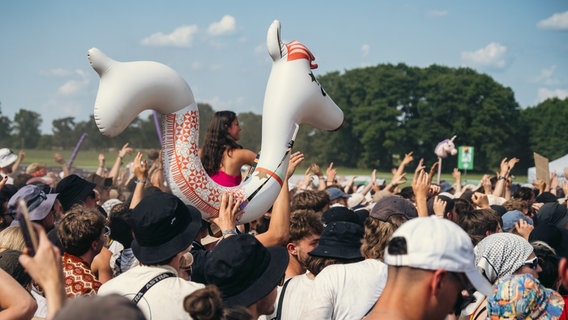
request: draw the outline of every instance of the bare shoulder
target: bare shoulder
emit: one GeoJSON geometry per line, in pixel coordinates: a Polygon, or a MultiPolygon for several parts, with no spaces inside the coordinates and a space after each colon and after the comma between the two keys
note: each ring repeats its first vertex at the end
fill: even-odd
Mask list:
{"type": "Polygon", "coordinates": [[[253,164],[257,154],[250,150],[246,149],[234,149],[230,154],[230,158],[234,159],[232,160],[236,162],[237,162],[241,165],[247,164],[251,165],[253,164]]]}

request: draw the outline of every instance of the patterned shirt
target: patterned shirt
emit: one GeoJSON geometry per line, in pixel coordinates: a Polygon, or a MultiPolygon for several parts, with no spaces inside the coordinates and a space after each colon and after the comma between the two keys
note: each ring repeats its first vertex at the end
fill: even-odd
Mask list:
{"type": "Polygon", "coordinates": [[[65,287],[66,295],[71,298],[83,295],[96,295],[101,283],[92,273],[88,264],[80,258],[65,252],[62,258],[64,277],[65,275],[65,287]]]}

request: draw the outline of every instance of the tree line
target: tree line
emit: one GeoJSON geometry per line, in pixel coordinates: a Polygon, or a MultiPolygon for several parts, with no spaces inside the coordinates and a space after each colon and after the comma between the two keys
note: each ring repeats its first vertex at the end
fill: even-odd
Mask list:
{"type": "MultiPolygon", "coordinates": [[[[466,145],[475,147],[475,171],[486,172],[496,168],[503,157],[517,157],[523,160],[517,167],[523,172],[532,165],[532,152],[537,152],[553,160],[568,153],[568,140],[564,138],[568,112],[568,99],[550,99],[522,110],[511,89],[497,82],[489,76],[468,68],[456,68],[434,65],[425,68],[413,67],[402,64],[386,64],[325,74],[317,78],[344,113],[345,121],[341,129],[335,132],[326,132],[301,125],[294,148],[305,153],[307,162],[324,164],[332,161],[339,166],[388,170],[397,164],[400,158],[410,151],[430,164],[436,161],[434,149],[438,142],[456,135],[456,146],[466,145]]],[[[138,148],[160,148],[152,114],[145,119],[138,116],[120,136],[111,139],[99,133],[92,115],[88,121],[77,122],[72,116],[53,120],[51,134],[43,134],[38,130],[42,122],[40,113],[20,108],[12,120],[2,114],[0,108],[0,147],[10,147],[18,149],[73,149],[81,134],[87,134],[81,149],[102,149],[122,146],[126,141],[138,148]]],[[[260,152],[262,116],[248,112],[237,114],[242,128],[240,141],[245,148],[260,152]]],[[[200,120],[200,141],[215,110],[209,104],[199,104],[200,120]]],[[[453,166],[444,166],[445,171],[451,170],[453,166]]]]}

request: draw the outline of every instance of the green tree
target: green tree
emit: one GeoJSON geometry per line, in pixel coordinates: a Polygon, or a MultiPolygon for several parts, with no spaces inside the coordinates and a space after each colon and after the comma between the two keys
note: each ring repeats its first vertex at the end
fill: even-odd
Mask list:
{"type": "MultiPolygon", "coordinates": [[[[457,135],[456,145],[468,145],[476,147],[476,170],[487,171],[498,167],[501,159],[505,157],[519,156],[521,143],[518,139],[520,131],[520,108],[514,97],[513,91],[509,88],[504,87],[487,75],[479,74],[470,68],[460,68],[456,69],[438,66],[432,66],[423,70],[424,74],[417,91],[419,95],[418,102],[409,108],[407,127],[407,137],[414,140],[413,150],[430,163],[437,161],[434,151],[436,144],[442,140],[457,135]]],[[[455,164],[455,158],[451,158],[451,165],[444,165],[445,171],[451,171],[455,164]]]]}
{"type": "Polygon", "coordinates": [[[245,148],[253,151],[259,153],[261,146],[262,124],[262,116],[250,112],[240,113],[239,112],[238,117],[239,123],[242,129],[240,135],[240,139],[239,143],[245,148]]]}
{"type": "Polygon", "coordinates": [[[1,106],[1,101],[0,104],[0,148],[7,147],[11,147],[11,140],[12,124],[10,119],[6,116],[2,115],[1,106]]]}
{"type": "Polygon", "coordinates": [[[42,122],[40,114],[36,112],[24,109],[20,109],[14,116],[14,125],[16,142],[15,145],[21,149],[32,148],[36,148],[41,137],[41,134],[39,129],[42,122]]]}
{"type": "Polygon", "coordinates": [[[72,148],[75,144],[74,137],[74,133],[73,135],[75,124],[74,117],[67,117],[63,118],[52,120],[52,124],[53,140],[54,146],[60,147],[64,149],[68,149],[72,148]]]}
{"type": "Polygon", "coordinates": [[[212,107],[208,104],[200,103],[198,103],[199,117],[199,144],[202,145],[210,122],[215,112],[212,107]]]}
{"type": "Polygon", "coordinates": [[[525,109],[521,111],[523,123],[528,129],[528,151],[532,158],[532,152],[536,152],[553,160],[565,155],[568,151],[568,141],[566,138],[566,119],[568,119],[568,98],[561,99],[553,98],[540,103],[536,106],[525,109]]]}

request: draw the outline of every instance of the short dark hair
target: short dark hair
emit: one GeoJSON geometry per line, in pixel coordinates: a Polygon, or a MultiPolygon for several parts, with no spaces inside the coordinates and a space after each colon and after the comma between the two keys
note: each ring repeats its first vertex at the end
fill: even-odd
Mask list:
{"type": "Polygon", "coordinates": [[[105,220],[98,210],[85,207],[86,206],[76,205],[63,216],[57,227],[57,234],[66,253],[76,256],[80,256],[87,252],[91,246],[92,242],[100,238],[105,226],[105,220]]]}
{"type": "Polygon", "coordinates": [[[316,213],[314,210],[304,209],[293,211],[290,217],[290,231],[289,242],[297,241],[314,234],[320,235],[323,230],[323,223],[321,219],[321,214],[316,213]]]}
{"type": "Polygon", "coordinates": [[[528,201],[532,199],[532,197],[536,196],[536,195],[532,188],[526,187],[521,187],[513,194],[513,198],[519,199],[523,200],[528,201]]]}
{"type": "Polygon", "coordinates": [[[327,192],[323,191],[306,190],[295,194],[291,202],[291,210],[293,211],[301,209],[309,209],[313,210],[317,212],[321,212],[326,205],[330,205],[331,201],[329,196],[327,192]]]}
{"type": "Polygon", "coordinates": [[[500,216],[492,209],[476,209],[478,210],[466,211],[461,214],[458,224],[470,237],[474,246],[487,236],[487,232],[495,233],[498,228],[502,224],[500,216]]]}

